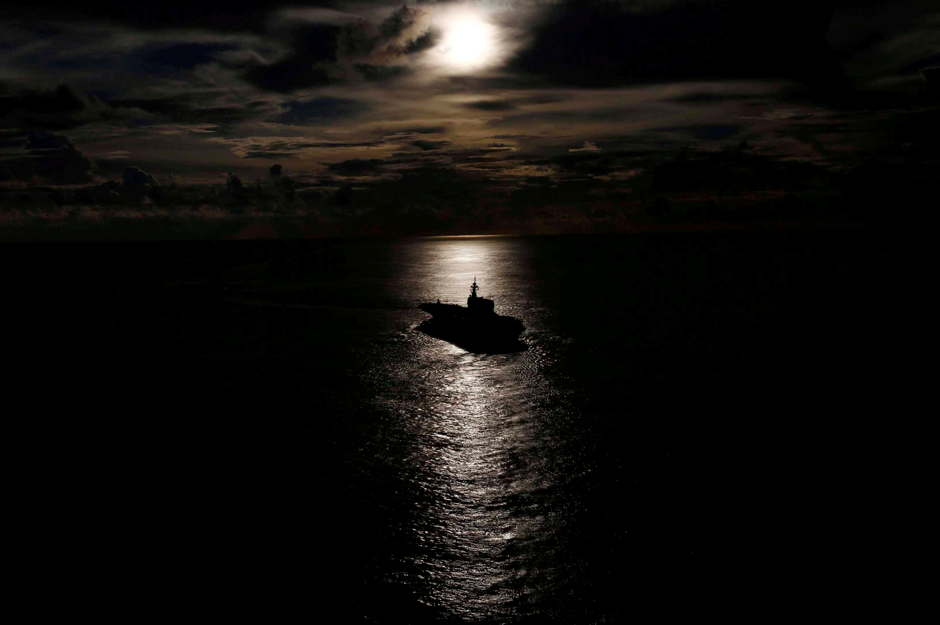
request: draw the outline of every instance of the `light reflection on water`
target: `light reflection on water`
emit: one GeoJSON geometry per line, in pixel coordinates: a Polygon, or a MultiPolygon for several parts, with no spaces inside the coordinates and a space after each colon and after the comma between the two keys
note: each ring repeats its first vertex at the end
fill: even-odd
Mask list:
{"type": "Polygon", "coordinates": [[[511,549],[512,543],[530,541],[537,536],[544,520],[540,514],[513,510],[507,503],[511,498],[539,488],[541,481],[526,466],[528,458],[536,457],[538,452],[534,447],[534,424],[519,412],[520,406],[511,398],[503,396],[504,389],[498,378],[501,369],[513,364],[484,358],[457,357],[460,365],[449,370],[439,382],[440,388],[419,434],[424,457],[419,460],[428,473],[422,486],[439,491],[427,522],[439,531],[435,538],[440,548],[422,558],[422,564],[443,573],[438,584],[430,588],[433,603],[471,613],[486,610],[487,606],[509,603],[517,596],[519,587],[511,582],[525,578],[525,569],[514,570],[511,549]]]}
{"type": "Polygon", "coordinates": [[[497,314],[521,317],[526,310],[528,286],[535,278],[527,261],[528,249],[521,239],[486,237],[460,237],[452,238],[428,239],[406,243],[395,251],[400,260],[400,272],[391,277],[391,284],[401,297],[407,298],[409,304],[437,300],[465,305],[474,277],[479,282],[481,296],[495,299],[497,314]]]}
{"type": "MultiPolygon", "coordinates": [[[[557,530],[565,525],[553,503],[565,475],[566,459],[571,455],[552,431],[566,420],[564,394],[547,382],[542,369],[551,360],[540,346],[515,354],[471,354],[458,347],[411,330],[393,354],[383,353],[370,375],[387,382],[375,400],[399,417],[394,427],[408,451],[399,468],[420,490],[420,513],[413,515],[409,531],[417,547],[402,565],[423,581],[415,589],[423,602],[463,619],[500,618],[523,611],[531,614],[532,594],[549,595],[559,586],[564,571],[556,554],[557,530]]],[[[524,247],[504,239],[464,238],[431,240],[406,248],[392,286],[404,300],[461,302],[476,275],[484,294],[495,297],[497,313],[518,316],[527,322],[524,247]]],[[[420,322],[424,313],[404,309],[404,318],[420,322]]]]}

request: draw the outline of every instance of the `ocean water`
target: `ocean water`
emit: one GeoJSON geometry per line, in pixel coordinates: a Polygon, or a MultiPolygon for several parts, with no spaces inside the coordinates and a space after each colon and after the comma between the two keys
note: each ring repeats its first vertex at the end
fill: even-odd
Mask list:
{"type": "Polygon", "coordinates": [[[68,376],[59,393],[71,407],[48,421],[82,449],[66,444],[45,476],[54,486],[57,513],[83,519],[58,541],[78,573],[89,560],[106,564],[99,581],[134,606],[175,613],[182,603],[199,604],[199,614],[296,615],[339,622],[606,623],[712,614],[748,617],[774,603],[798,574],[804,597],[823,592],[822,573],[802,560],[824,549],[849,563],[851,532],[831,534],[854,487],[830,488],[848,441],[861,437],[860,410],[898,407],[896,379],[872,369],[896,354],[897,336],[916,341],[916,322],[887,336],[898,304],[915,311],[914,277],[898,282],[898,268],[915,266],[914,251],[857,232],[631,236],[422,238],[397,241],[322,241],[50,246],[18,249],[17,258],[61,268],[52,295],[28,282],[29,319],[68,376]],[[463,302],[475,277],[499,313],[524,320],[524,351],[477,355],[419,332],[422,301],[463,302]],[[228,285],[224,300],[205,296],[213,275],[228,285]]]}

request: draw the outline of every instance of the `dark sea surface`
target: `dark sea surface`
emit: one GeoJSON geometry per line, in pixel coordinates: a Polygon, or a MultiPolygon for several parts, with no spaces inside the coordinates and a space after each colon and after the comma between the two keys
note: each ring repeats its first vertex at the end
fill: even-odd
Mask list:
{"type": "Polygon", "coordinates": [[[819,596],[857,601],[855,581],[874,568],[873,549],[858,550],[872,529],[871,501],[904,491],[878,480],[899,422],[916,438],[919,426],[909,419],[927,376],[909,361],[926,328],[926,248],[896,236],[863,231],[543,237],[473,237],[379,240],[5,245],[2,260],[11,270],[4,313],[17,373],[7,383],[24,395],[32,433],[22,438],[31,455],[28,515],[60,565],[36,565],[31,575],[67,580],[84,589],[69,600],[120,614],[272,617],[282,612],[332,622],[602,623],[696,617],[763,618],[819,596]],[[524,320],[523,351],[477,355],[419,332],[421,301],[464,302],[474,277],[500,313],[524,320]]]}

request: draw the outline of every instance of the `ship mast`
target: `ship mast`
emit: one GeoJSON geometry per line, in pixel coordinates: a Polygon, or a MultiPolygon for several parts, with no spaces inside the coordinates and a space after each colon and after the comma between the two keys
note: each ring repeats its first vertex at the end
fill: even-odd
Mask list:
{"type": "Polygon", "coordinates": [[[474,276],[474,281],[471,287],[471,298],[475,298],[477,297],[477,293],[478,287],[476,282],[476,278],[474,276]]]}

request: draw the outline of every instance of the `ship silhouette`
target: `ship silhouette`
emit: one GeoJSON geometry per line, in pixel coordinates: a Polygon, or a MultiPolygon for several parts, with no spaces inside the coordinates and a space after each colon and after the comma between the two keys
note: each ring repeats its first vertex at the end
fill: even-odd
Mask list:
{"type": "Polygon", "coordinates": [[[421,303],[418,308],[433,316],[418,326],[419,330],[429,335],[452,343],[472,352],[503,352],[524,349],[525,345],[518,338],[525,328],[521,321],[513,317],[495,314],[495,301],[477,296],[478,286],[475,278],[465,307],[456,304],[440,303],[421,303]]]}

